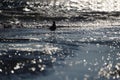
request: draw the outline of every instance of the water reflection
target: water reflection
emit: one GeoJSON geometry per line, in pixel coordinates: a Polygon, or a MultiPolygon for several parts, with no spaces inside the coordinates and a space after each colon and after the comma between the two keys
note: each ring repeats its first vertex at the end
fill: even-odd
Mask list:
{"type": "Polygon", "coordinates": [[[8,31],[1,30],[0,51],[0,80],[4,79],[9,80],[10,77],[12,80],[15,78],[21,80],[26,79],[35,80],[39,79],[46,80],[50,79],[67,80],[67,79],[72,80],[91,79],[89,80],[100,79],[104,80],[108,79],[112,80],[112,78],[119,79],[120,72],[119,68],[120,54],[119,32],[118,28],[95,29],[89,30],[85,29],[85,30],[79,28],[73,29],[67,28],[65,28],[61,30],[57,30],[54,34],[54,35],[45,29],[15,29],[11,30],[8,29],[8,31]],[[21,35],[19,34],[18,30],[20,30],[21,35]],[[32,75],[36,76],[31,78],[30,76],[34,76],[32,75]],[[3,35],[5,35],[3,40],[3,35]],[[12,36],[15,35],[16,33],[16,36],[12,36]]]}
{"type": "MultiPolygon", "coordinates": [[[[45,76],[46,75],[50,73],[54,72],[53,65],[54,65],[56,61],[63,60],[67,57],[72,57],[74,52],[74,48],[73,49],[72,51],[72,45],[73,45],[69,40],[68,42],[62,39],[50,34],[50,37],[46,38],[42,38],[42,40],[38,39],[37,40],[32,38],[33,39],[27,39],[3,38],[0,39],[1,44],[0,57],[0,71],[1,79],[3,79],[10,80],[8,79],[10,78],[6,79],[6,77],[17,76],[22,75],[23,77],[25,74],[28,79],[30,75],[34,75],[34,74],[38,75],[41,74],[45,76]],[[27,75],[28,73],[28,77],[27,75]],[[65,43],[67,44],[64,44],[65,43]]],[[[78,46],[76,45],[75,44],[74,47],[76,46],[76,49],[78,46]]],[[[59,65],[61,64],[56,64],[59,65]]],[[[11,80],[13,79],[12,77],[11,80]]]]}

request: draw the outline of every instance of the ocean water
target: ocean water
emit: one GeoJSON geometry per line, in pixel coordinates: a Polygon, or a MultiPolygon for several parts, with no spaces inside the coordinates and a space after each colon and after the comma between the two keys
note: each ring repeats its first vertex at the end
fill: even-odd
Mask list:
{"type": "Polygon", "coordinates": [[[0,35],[0,80],[120,80],[120,21],[120,17],[119,13],[120,10],[119,5],[120,1],[111,0],[111,1],[105,0],[107,1],[99,0],[30,0],[25,3],[21,0],[21,1],[10,2],[6,5],[2,5],[2,0],[0,6],[0,35]],[[16,25],[13,25],[12,29],[3,29],[2,23],[6,23],[6,21],[12,22],[12,18],[14,23],[21,21],[20,22],[24,26],[21,28],[16,28],[16,25]],[[52,21],[56,21],[57,31],[52,32],[47,28],[52,25],[52,21]],[[14,21],[15,17],[15,22],[14,21]]]}
{"type": "Polygon", "coordinates": [[[0,29],[0,80],[108,80],[119,80],[120,78],[120,26],[100,27],[98,26],[97,28],[93,27],[94,28],[80,28],[82,27],[69,28],[67,27],[59,28],[54,32],[48,31],[50,30],[46,28],[34,29],[25,28],[19,29],[0,29]]]}

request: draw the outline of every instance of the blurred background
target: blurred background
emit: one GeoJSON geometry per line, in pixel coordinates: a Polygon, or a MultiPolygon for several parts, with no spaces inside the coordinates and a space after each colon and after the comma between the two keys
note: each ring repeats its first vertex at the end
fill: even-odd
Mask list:
{"type": "Polygon", "coordinates": [[[120,4],[120,0],[0,0],[0,80],[57,80],[113,80],[120,80],[120,4]],[[56,28],[56,31],[50,31],[49,27],[53,26],[53,21],[56,28]]]}

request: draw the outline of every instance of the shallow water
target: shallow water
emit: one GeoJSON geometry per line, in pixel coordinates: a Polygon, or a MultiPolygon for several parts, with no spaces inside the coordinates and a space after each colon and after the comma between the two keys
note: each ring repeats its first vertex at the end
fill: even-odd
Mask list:
{"type": "Polygon", "coordinates": [[[37,29],[1,29],[0,32],[0,39],[1,37],[0,44],[0,80],[41,80],[49,80],[47,79],[54,80],[105,80],[107,79],[112,80],[114,79],[119,80],[120,78],[120,28],[115,26],[111,27],[105,28],[103,28],[85,29],[77,28],[59,28],[54,32],[52,32],[45,28],[37,29]],[[115,67],[118,66],[118,68],[115,67]]]}

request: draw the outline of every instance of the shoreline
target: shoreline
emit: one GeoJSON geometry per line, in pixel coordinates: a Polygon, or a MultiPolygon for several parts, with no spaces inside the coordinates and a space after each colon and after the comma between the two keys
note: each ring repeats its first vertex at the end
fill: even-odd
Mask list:
{"type": "MultiPolygon", "coordinates": [[[[120,25],[120,21],[118,20],[98,20],[94,21],[75,21],[77,22],[69,21],[56,21],[57,28],[78,28],[87,29],[88,27],[88,29],[103,28],[109,28],[114,26],[115,27],[119,27],[120,25]]],[[[37,29],[42,28],[48,28],[52,25],[52,21],[46,21],[48,22],[44,21],[35,21],[37,22],[32,21],[28,21],[24,22],[26,21],[21,21],[21,25],[22,23],[23,27],[17,27],[17,26],[16,24],[16,28],[14,24],[13,27],[10,29],[21,28],[34,28],[32,29],[39,28],[37,29]]],[[[5,29],[1,26],[3,25],[0,25],[0,29],[5,29]]]]}

